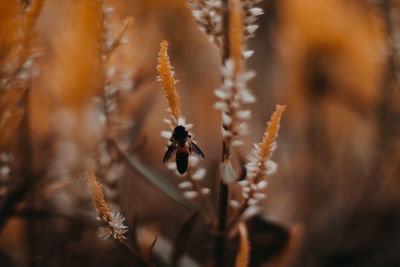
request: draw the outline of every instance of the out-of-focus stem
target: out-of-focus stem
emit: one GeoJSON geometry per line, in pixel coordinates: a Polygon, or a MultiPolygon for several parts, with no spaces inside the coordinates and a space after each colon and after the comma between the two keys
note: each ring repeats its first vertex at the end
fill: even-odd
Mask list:
{"type": "MultiPolygon", "coordinates": [[[[219,191],[218,206],[218,219],[217,234],[215,242],[215,266],[223,267],[225,258],[225,244],[226,240],[225,235],[227,216],[229,189],[229,187],[223,181],[222,177],[220,177],[219,191]]],[[[225,64],[225,61],[229,58],[230,54],[229,33],[229,0],[222,0],[223,24],[223,37],[222,64],[225,64]]],[[[230,159],[230,142],[226,142],[226,140],[223,140],[222,153],[222,165],[226,159],[230,159]]]]}

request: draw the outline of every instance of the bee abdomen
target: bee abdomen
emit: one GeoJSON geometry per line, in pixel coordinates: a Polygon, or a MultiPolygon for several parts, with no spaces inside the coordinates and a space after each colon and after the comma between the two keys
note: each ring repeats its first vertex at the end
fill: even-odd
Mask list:
{"type": "Polygon", "coordinates": [[[176,154],[176,163],[178,171],[181,174],[185,173],[187,169],[188,163],[188,161],[189,153],[185,152],[179,152],[179,150],[176,154]]]}

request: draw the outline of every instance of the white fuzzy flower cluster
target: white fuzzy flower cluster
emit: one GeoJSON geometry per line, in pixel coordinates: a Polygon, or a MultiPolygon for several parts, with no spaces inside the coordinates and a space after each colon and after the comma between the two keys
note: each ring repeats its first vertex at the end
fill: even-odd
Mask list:
{"type": "Polygon", "coordinates": [[[244,35],[246,39],[253,37],[254,37],[255,32],[258,28],[259,26],[255,23],[258,17],[259,16],[263,14],[263,10],[260,8],[254,6],[258,3],[262,1],[260,0],[241,0],[242,4],[244,19],[244,35]]]}
{"type": "MultiPolygon", "coordinates": [[[[221,88],[215,90],[215,94],[221,101],[216,102],[214,108],[222,111],[222,120],[223,124],[222,129],[222,135],[224,139],[233,137],[239,135],[243,135],[247,133],[247,126],[245,122],[246,119],[250,118],[251,112],[248,110],[243,110],[241,105],[255,102],[255,98],[247,87],[247,82],[255,76],[255,72],[249,71],[235,74],[233,61],[229,59],[226,61],[225,65],[221,70],[224,81],[221,88]]],[[[242,145],[243,143],[236,139],[231,145],[242,145]]]]}
{"type": "Polygon", "coordinates": [[[4,152],[1,152],[0,155],[0,199],[7,193],[8,189],[8,185],[10,181],[11,177],[10,178],[11,168],[11,157],[8,153],[4,152]]]}
{"type": "MultiPolygon", "coordinates": [[[[270,175],[276,173],[277,169],[277,163],[269,159],[265,162],[260,158],[260,147],[258,144],[254,144],[254,147],[248,156],[248,162],[246,165],[247,175],[247,179],[251,180],[259,176],[270,175]]],[[[276,143],[275,141],[273,147],[271,151],[273,152],[276,148],[276,143]]]]}
{"type": "Polygon", "coordinates": [[[109,217],[105,216],[101,218],[97,217],[98,220],[102,222],[105,226],[101,227],[99,230],[99,236],[105,238],[105,239],[112,238],[116,239],[117,240],[122,240],[126,239],[125,233],[128,231],[128,227],[124,224],[125,219],[122,214],[118,213],[120,212],[115,212],[111,211],[109,217]]]}
{"type": "MultiPolygon", "coordinates": [[[[199,26],[200,30],[205,33],[209,37],[209,41],[215,44],[220,47],[222,42],[222,0],[190,0],[189,5],[196,22],[199,26]]],[[[244,21],[244,26],[243,31],[246,39],[254,37],[255,32],[258,28],[258,25],[254,23],[257,21],[258,16],[263,15],[263,9],[254,6],[262,0],[240,0],[242,5],[244,21]]],[[[248,51],[247,55],[251,55],[252,51],[248,51]]]]}
{"type": "Polygon", "coordinates": [[[247,179],[243,180],[238,182],[238,183],[242,188],[242,203],[236,200],[230,200],[230,206],[234,208],[238,208],[246,202],[250,206],[256,205],[258,201],[265,198],[266,197],[265,193],[261,192],[266,188],[267,184],[267,182],[268,181],[262,180],[257,183],[253,183],[251,182],[247,179]]]}
{"type": "MultiPolygon", "coordinates": [[[[126,71],[122,73],[117,73],[115,66],[109,66],[105,71],[106,78],[104,82],[104,97],[105,111],[107,114],[111,114],[117,110],[117,97],[119,94],[129,92],[133,87],[133,71],[126,71]]],[[[106,65],[109,56],[115,46],[121,44],[121,40],[118,38],[113,38],[112,34],[113,24],[109,21],[114,9],[113,7],[108,7],[103,4],[101,8],[102,13],[103,17],[102,24],[101,45],[103,65],[106,65]]],[[[127,41],[123,41],[124,44],[127,41]]]]}
{"type": "Polygon", "coordinates": [[[16,86],[20,88],[27,88],[32,78],[34,72],[33,67],[35,58],[39,56],[39,54],[32,54],[23,62],[19,62],[20,59],[18,55],[13,61],[9,63],[4,65],[2,69],[0,69],[0,87],[3,90],[10,90],[16,86]]]}
{"type": "MultiPolygon", "coordinates": [[[[198,166],[199,160],[196,156],[189,156],[188,171],[183,175],[178,175],[184,180],[177,186],[182,190],[185,197],[189,199],[195,199],[202,195],[206,195],[210,193],[210,189],[205,187],[201,187],[199,184],[204,178],[206,174],[206,169],[198,166]]],[[[168,168],[174,170],[176,169],[176,165],[177,164],[173,163],[168,164],[168,168]]]]}
{"type": "MultiPolygon", "coordinates": [[[[115,66],[110,66],[107,71],[106,79],[105,83],[104,92],[104,99],[103,99],[105,106],[107,115],[113,115],[118,109],[118,103],[117,103],[119,95],[124,94],[130,91],[133,87],[133,71],[127,71],[123,73],[117,74],[115,66]]],[[[112,118],[114,121],[114,126],[123,127],[127,121],[117,121],[120,116],[115,116],[112,118]]],[[[124,126],[129,126],[128,124],[124,126]]]]}
{"type": "Polygon", "coordinates": [[[110,23],[110,19],[114,11],[114,7],[109,6],[105,6],[104,3],[101,8],[102,16],[102,30],[103,28],[101,39],[101,49],[103,56],[102,60],[106,60],[106,56],[105,55],[109,53],[114,45],[114,40],[112,36],[112,30],[113,26],[111,22],[110,23]]]}
{"type": "MultiPolygon", "coordinates": [[[[122,140],[121,134],[129,129],[132,125],[132,120],[120,115],[119,98],[133,89],[133,71],[118,72],[115,66],[106,66],[108,57],[115,47],[116,43],[121,44],[120,38],[113,38],[112,32],[113,26],[110,21],[114,8],[109,6],[105,6],[103,2],[101,7],[102,17],[102,29],[101,40],[102,56],[104,71],[104,90],[102,96],[98,96],[94,98],[94,102],[98,105],[103,107],[103,112],[99,112],[100,120],[106,133],[114,138],[126,150],[129,146],[129,140],[122,140]]],[[[116,152],[110,148],[107,140],[103,140],[97,147],[97,154],[94,161],[96,171],[100,174],[100,178],[104,185],[104,193],[108,199],[110,199],[115,209],[119,209],[116,204],[118,196],[117,184],[118,180],[123,174],[125,170],[124,165],[117,160],[116,152]]]]}
{"type": "Polygon", "coordinates": [[[196,22],[199,26],[200,30],[205,33],[209,38],[209,42],[216,44],[219,48],[221,44],[222,32],[222,4],[220,0],[190,0],[189,5],[196,22]]]}

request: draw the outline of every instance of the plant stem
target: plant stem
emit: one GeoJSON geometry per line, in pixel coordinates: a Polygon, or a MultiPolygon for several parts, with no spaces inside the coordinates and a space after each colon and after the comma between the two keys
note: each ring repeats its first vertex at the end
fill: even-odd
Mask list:
{"type": "MultiPolygon", "coordinates": [[[[219,191],[218,206],[218,222],[217,231],[218,233],[215,240],[215,266],[222,267],[224,266],[225,256],[225,243],[226,241],[225,234],[227,218],[228,201],[229,193],[229,187],[223,181],[222,177],[220,177],[219,191]]],[[[223,43],[222,60],[222,64],[225,64],[225,61],[229,58],[230,54],[229,33],[229,0],[222,0],[223,32],[223,43]]],[[[228,143],[223,139],[222,154],[222,164],[224,164],[226,158],[228,161],[230,157],[230,148],[228,143]]]]}

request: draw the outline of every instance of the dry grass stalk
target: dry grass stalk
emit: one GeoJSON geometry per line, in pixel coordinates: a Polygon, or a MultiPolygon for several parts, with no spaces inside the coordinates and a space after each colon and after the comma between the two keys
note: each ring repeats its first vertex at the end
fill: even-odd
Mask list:
{"type": "Polygon", "coordinates": [[[238,227],[238,231],[240,236],[240,240],[239,249],[238,253],[236,257],[235,267],[244,267],[248,266],[249,262],[250,254],[250,243],[248,237],[248,232],[245,224],[243,223],[244,222],[240,223],[238,227]]]}
{"type": "Polygon", "coordinates": [[[276,109],[267,125],[263,140],[261,143],[255,145],[255,147],[249,156],[249,161],[246,166],[247,172],[247,177],[238,183],[242,186],[242,199],[241,204],[233,199],[230,204],[234,207],[237,208],[228,227],[230,229],[239,222],[239,220],[248,207],[255,205],[259,200],[265,198],[265,194],[259,191],[264,189],[268,183],[263,180],[264,176],[274,173],[276,170],[276,163],[270,160],[271,156],[276,145],[276,140],[278,136],[279,125],[281,116],[286,107],[287,106],[277,105],[276,109]]]}
{"type": "Polygon", "coordinates": [[[93,203],[97,212],[98,218],[101,222],[103,226],[101,230],[101,235],[106,238],[113,238],[119,241],[126,239],[125,234],[127,231],[127,227],[123,223],[125,219],[121,214],[112,212],[109,208],[104,198],[101,184],[97,182],[97,178],[90,164],[87,164],[87,173],[88,183],[90,190],[93,203]]]}
{"type": "Polygon", "coordinates": [[[88,183],[90,190],[92,198],[93,203],[95,207],[99,219],[102,223],[104,227],[100,229],[100,236],[107,238],[112,238],[118,241],[122,244],[131,252],[135,255],[140,262],[148,266],[151,266],[151,263],[139,252],[130,245],[126,240],[125,234],[127,231],[127,227],[123,223],[125,219],[120,213],[116,213],[109,209],[104,197],[101,184],[97,182],[97,178],[90,164],[87,164],[87,173],[88,183]]]}
{"type": "Polygon", "coordinates": [[[164,93],[168,101],[169,106],[171,114],[176,124],[181,116],[181,107],[180,98],[176,90],[176,82],[174,76],[174,72],[172,67],[167,53],[168,48],[168,44],[165,40],[161,42],[161,46],[159,54],[159,64],[157,67],[159,75],[158,79],[164,89],[164,93]]]}
{"type": "MultiPolygon", "coordinates": [[[[159,74],[158,78],[164,90],[164,94],[168,101],[169,105],[169,110],[171,113],[171,120],[165,118],[165,121],[170,125],[170,131],[162,131],[161,135],[170,141],[171,137],[172,137],[176,126],[183,126],[187,131],[192,128],[193,124],[186,124],[186,121],[182,114],[181,110],[180,97],[176,90],[176,82],[174,78],[174,72],[170,63],[167,51],[168,44],[165,40],[161,42],[161,47],[159,55],[159,64],[157,68],[159,74]]],[[[180,176],[177,171],[176,173],[185,180],[179,184],[179,188],[183,191],[184,196],[189,199],[198,199],[205,214],[212,212],[212,208],[206,195],[210,193],[210,190],[201,186],[199,182],[203,179],[206,173],[206,169],[198,167],[198,158],[190,156],[188,160],[187,172],[180,176]]],[[[170,162],[169,167],[170,169],[177,170],[175,162],[170,162]]]]}
{"type": "Polygon", "coordinates": [[[269,160],[276,145],[276,138],[277,138],[280,125],[279,123],[281,118],[282,112],[285,110],[286,106],[284,105],[277,105],[276,110],[271,117],[270,121],[267,124],[267,129],[265,133],[264,134],[263,142],[260,143],[260,148],[259,152],[260,162],[265,162],[269,160]]]}

